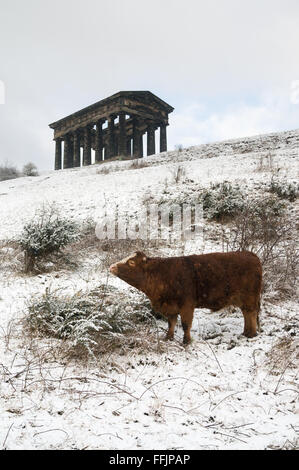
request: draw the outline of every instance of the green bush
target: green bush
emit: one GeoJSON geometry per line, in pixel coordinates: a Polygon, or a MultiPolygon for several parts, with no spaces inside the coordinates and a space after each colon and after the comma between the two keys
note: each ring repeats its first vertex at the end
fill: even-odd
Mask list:
{"type": "Polygon", "coordinates": [[[245,196],[239,185],[224,181],[224,182],[211,185],[210,189],[204,190],[200,196],[200,201],[203,206],[204,216],[209,220],[214,220],[219,221],[231,218],[243,211],[245,203],[245,196]]]}
{"type": "Polygon", "coordinates": [[[295,182],[279,181],[272,178],[269,188],[269,192],[276,194],[279,198],[290,200],[288,201],[293,202],[298,198],[299,192],[299,183],[295,182]]]}
{"type": "Polygon", "coordinates": [[[18,241],[25,254],[25,271],[29,272],[33,270],[37,258],[44,257],[52,253],[57,252],[70,243],[79,239],[79,226],[76,222],[67,219],[61,216],[54,207],[50,206],[51,207],[43,207],[30,222],[25,225],[18,241]]]}

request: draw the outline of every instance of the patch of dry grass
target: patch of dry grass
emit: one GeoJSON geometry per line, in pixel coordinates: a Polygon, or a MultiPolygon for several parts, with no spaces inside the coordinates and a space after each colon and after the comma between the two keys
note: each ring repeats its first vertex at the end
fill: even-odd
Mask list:
{"type": "Polygon", "coordinates": [[[39,337],[42,342],[46,338],[51,349],[54,344],[54,350],[62,356],[84,360],[88,357],[97,357],[107,352],[111,353],[117,350],[119,354],[124,354],[132,349],[143,351],[159,351],[161,348],[159,336],[159,328],[155,315],[147,298],[141,293],[124,292],[112,286],[106,285],[102,285],[89,292],[78,292],[72,295],[61,294],[58,290],[54,292],[47,291],[40,297],[31,299],[27,306],[27,310],[24,320],[24,331],[28,337],[39,337]],[[53,339],[52,346],[48,339],[53,339]]]}
{"type": "Polygon", "coordinates": [[[19,245],[16,241],[10,240],[0,240],[0,271],[15,272],[22,270],[24,261],[24,256],[21,249],[19,245]]]}
{"type": "Polygon", "coordinates": [[[298,367],[299,353],[299,343],[298,338],[288,335],[284,337],[279,339],[275,342],[270,350],[267,354],[266,365],[272,375],[281,375],[287,368],[294,369],[298,367]]]}

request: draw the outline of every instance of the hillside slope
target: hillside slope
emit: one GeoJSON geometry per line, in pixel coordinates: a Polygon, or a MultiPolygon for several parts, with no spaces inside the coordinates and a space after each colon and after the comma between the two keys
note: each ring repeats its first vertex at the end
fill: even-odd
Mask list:
{"type": "MultiPolygon", "coordinates": [[[[32,342],[25,340],[22,324],[28,302],[45,293],[46,289],[66,293],[90,290],[102,283],[117,287],[121,292],[135,294],[125,283],[109,275],[101,247],[86,246],[76,269],[55,266],[34,276],[25,276],[21,270],[22,256],[4,241],[18,236],[24,224],[32,218],[41,205],[55,203],[63,214],[76,220],[99,219],[116,204],[130,214],[135,214],[146,201],[159,201],[167,196],[175,200],[184,196],[184,201],[192,201],[198,188],[207,188],[213,183],[227,181],[238,184],[250,197],[262,191],[274,176],[283,181],[298,181],[299,130],[287,132],[221,142],[147,157],[140,161],[140,168],[132,168],[132,161],[114,161],[83,168],[47,172],[37,177],[21,178],[0,183],[0,239],[3,243],[0,248],[0,357],[1,371],[0,400],[1,416],[0,443],[7,449],[271,449],[298,447],[298,421],[296,405],[298,378],[295,349],[285,349],[285,345],[293,344],[298,336],[297,305],[295,297],[264,299],[262,307],[262,332],[255,338],[249,340],[241,336],[243,321],[240,311],[231,309],[213,314],[205,310],[196,310],[192,331],[193,342],[187,349],[181,346],[182,328],[177,326],[175,341],[159,350],[156,332],[157,349],[144,351],[132,348],[124,354],[109,351],[95,362],[91,359],[85,365],[76,359],[69,361],[49,353],[49,339],[39,337],[32,342]],[[176,182],[176,171],[179,165],[185,172],[176,182]]],[[[161,245],[160,252],[165,254],[215,251],[224,249],[220,225],[205,223],[209,231],[207,238],[192,241],[184,246],[173,243],[161,245]]],[[[164,336],[165,324],[158,321],[158,337],[164,336]]],[[[295,202],[292,209],[295,217],[299,204],[295,202]]]]}
{"type": "Polygon", "coordinates": [[[21,229],[25,221],[32,217],[36,209],[43,203],[57,203],[63,212],[81,219],[99,216],[105,199],[111,203],[123,203],[127,206],[126,201],[130,200],[130,207],[137,207],[141,204],[145,193],[160,191],[166,180],[172,185],[172,169],[174,164],[181,164],[186,170],[186,176],[203,185],[227,179],[232,181],[237,180],[245,181],[249,184],[260,181],[271,175],[270,171],[280,168],[280,177],[286,175],[290,178],[298,178],[299,136],[299,130],[202,145],[185,149],[180,152],[172,151],[144,158],[141,162],[150,166],[134,170],[126,171],[131,165],[131,161],[122,161],[106,162],[102,165],[93,165],[89,167],[47,172],[38,177],[29,177],[0,182],[0,239],[11,237],[21,229]],[[99,173],[104,166],[110,168],[110,173],[99,173]],[[262,166],[264,171],[256,171],[262,166]]]}

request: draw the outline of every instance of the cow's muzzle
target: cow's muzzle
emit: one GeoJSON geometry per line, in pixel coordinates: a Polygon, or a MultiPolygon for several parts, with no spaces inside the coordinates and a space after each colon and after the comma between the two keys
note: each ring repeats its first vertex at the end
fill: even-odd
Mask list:
{"type": "Polygon", "coordinates": [[[112,274],[117,275],[118,271],[118,269],[117,264],[112,264],[109,269],[109,270],[112,274]]]}

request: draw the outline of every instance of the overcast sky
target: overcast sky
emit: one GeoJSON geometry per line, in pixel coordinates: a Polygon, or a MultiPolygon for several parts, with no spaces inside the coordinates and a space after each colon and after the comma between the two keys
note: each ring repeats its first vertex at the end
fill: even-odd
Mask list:
{"type": "Polygon", "coordinates": [[[299,0],[101,0],[0,0],[0,104],[5,85],[5,103],[0,105],[0,164],[7,161],[20,167],[31,160],[41,169],[52,169],[54,161],[53,131],[49,129],[48,124],[121,90],[150,90],[175,108],[171,115],[168,130],[169,150],[179,143],[186,146],[259,133],[299,128],[299,0]]]}

